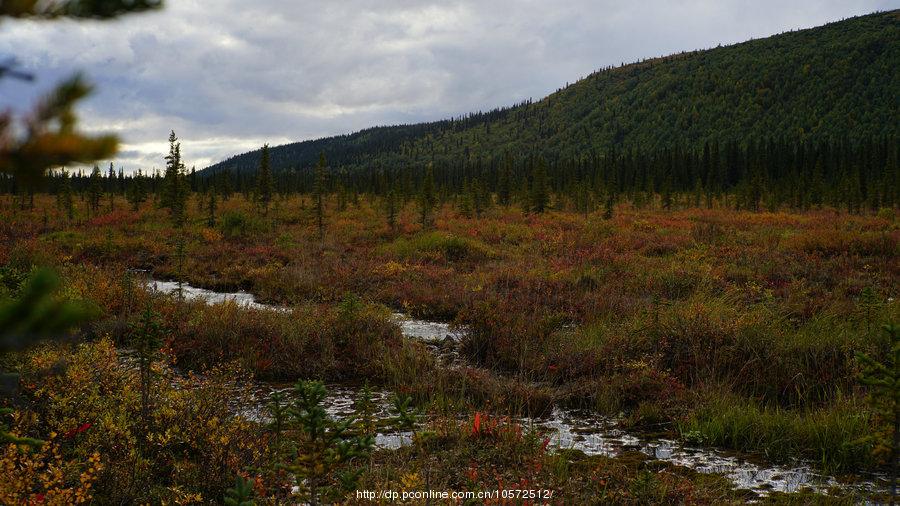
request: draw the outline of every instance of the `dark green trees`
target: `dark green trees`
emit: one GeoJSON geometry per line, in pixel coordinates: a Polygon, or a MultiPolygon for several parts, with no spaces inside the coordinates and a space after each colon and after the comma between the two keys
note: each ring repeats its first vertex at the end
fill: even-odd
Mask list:
{"type": "Polygon", "coordinates": [[[126,193],[126,198],[131,205],[133,211],[137,211],[139,207],[147,198],[147,190],[145,186],[144,177],[140,169],[134,174],[130,180],[130,185],[127,186],[126,193]]]}
{"type": "Polygon", "coordinates": [[[255,193],[257,203],[262,210],[263,215],[267,215],[273,194],[273,181],[270,166],[268,143],[261,148],[260,156],[260,160],[257,172],[256,189],[255,193]]]}
{"type": "Polygon", "coordinates": [[[391,231],[396,230],[396,223],[398,212],[398,204],[397,193],[395,189],[391,188],[387,192],[384,205],[387,219],[387,223],[391,231]]]}
{"type": "Polygon", "coordinates": [[[550,199],[548,175],[545,161],[541,158],[538,160],[532,173],[529,197],[530,211],[537,213],[542,213],[548,208],[550,199]]]}
{"type": "Polygon", "coordinates": [[[74,206],[72,190],[71,179],[67,171],[63,171],[62,176],[62,182],[57,196],[57,200],[59,208],[66,213],[67,219],[70,221],[74,219],[74,206]]]}
{"type": "Polygon", "coordinates": [[[497,186],[496,190],[498,202],[501,206],[508,206],[511,202],[511,180],[512,160],[507,154],[504,158],[500,166],[497,181],[497,186]]]}
{"type": "Polygon", "coordinates": [[[205,210],[207,215],[207,227],[214,227],[216,223],[217,199],[217,194],[215,186],[216,185],[210,184],[207,190],[207,194],[205,210]]]}
{"type": "Polygon", "coordinates": [[[95,165],[91,173],[87,194],[89,208],[92,214],[95,215],[99,212],[100,204],[103,194],[101,175],[99,167],[95,165]]]}
{"type": "Polygon", "coordinates": [[[189,192],[184,170],[184,165],[181,159],[180,145],[173,130],[169,137],[170,148],[169,153],[165,158],[166,162],[162,193],[160,201],[161,206],[168,209],[173,223],[180,227],[185,219],[187,197],[189,192]]]}
{"type": "Polygon", "coordinates": [[[324,222],[325,216],[325,196],[327,179],[326,168],[326,159],[323,151],[315,168],[315,179],[313,193],[318,233],[320,240],[324,240],[325,230],[325,226],[324,222]]]}
{"type": "Polygon", "coordinates": [[[419,196],[420,212],[420,220],[422,227],[426,229],[431,227],[433,223],[433,213],[436,202],[435,184],[434,177],[433,164],[429,163],[426,168],[419,196]]]}
{"type": "Polygon", "coordinates": [[[294,448],[287,457],[284,467],[296,477],[299,498],[310,504],[331,503],[342,498],[346,493],[354,488],[361,470],[345,470],[346,464],[354,459],[365,458],[371,450],[375,441],[372,435],[353,435],[354,418],[338,421],[330,418],[322,406],[327,393],[324,384],[316,381],[304,381],[294,387],[295,401],[286,411],[285,425],[300,432],[294,448]]]}

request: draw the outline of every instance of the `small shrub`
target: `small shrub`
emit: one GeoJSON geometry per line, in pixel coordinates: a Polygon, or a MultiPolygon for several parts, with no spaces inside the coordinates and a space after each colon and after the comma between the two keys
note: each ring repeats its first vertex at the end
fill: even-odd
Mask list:
{"type": "Polygon", "coordinates": [[[253,217],[250,217],[239,211],[228,211],[222,214],[219,229],[226,238],[232,239],[250,236],[263,232],[266,227],[262,221],[253,217]]]}

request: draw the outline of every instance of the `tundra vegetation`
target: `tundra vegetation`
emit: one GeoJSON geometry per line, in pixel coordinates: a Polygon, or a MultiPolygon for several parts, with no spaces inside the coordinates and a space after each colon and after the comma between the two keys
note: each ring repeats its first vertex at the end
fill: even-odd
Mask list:
{"type": "MultiPolygon", "coordinates": [[[[76,494],[83,488],[102,501],[217,501],[249,484],[258,503],[286,501],[299,476],[308,476],[309,452],[331,452],[328,465],[296,491],[329,502],[354,489],[420,487],[476,490],[525,483],[555,490],[561,500],[606,497],[624,502],[743,501],[724,479],[671,466],[651,467],[638,455],[607,458],[548,451],[542,437],[504,417],[546,414],[553,405],[582,407],[618,416],[630,427],[787,462],[800,457],[837,476],[887,469],[894,421],[882,387],[872,386],[877,362],[891,368],[897,320],[898,230],[893,209],[855,215],[839,209],[755,211],[690,206],[688,195],[676,195],[667,210],[658,195],[640,208],[627,201],[583,213],[556,193],[542,214],[499,204],[489,195],[479,217],[466,215],[461,195],[435,199],[432,223],[422,223],[420,197],[395,198],[392,225],[383,198],[362,194],[344,203],[335,195],[275,194],[266,212],[255,198],[221,195],[215,225],[209,225],[206,192],[188,193],[180,220],[152,197],[132,208],[121,194],[105,195],[114,205],[94,213],[87,198],[72,197],[73,216],[50,195],[36,194],[34,208],[21,209],[13,195],[3,198],[0,285],[10,306],[29,296],[30,280],[51,269],[63,280],[47,301],[68,301],[90,313],[64,340],[4,354],[4,368],[20,374],[19,390],[4,422],[12,436],[46,439],[38,453],[11,445],[4,466],[42,465],[62,473],[59,483],[40,483],[37,477],[6,486],[23,494],[76,494]],[[250,378],[281,382],[304,380],[376,385],[410,397],[424,423],[409,446],[396,450],[372,448],[353,427],[310,428],[311,407],[296,408],[279,429],[239,416],[233,406],[253,404],[250,378]],[[445,368],[423,344],[403,337],[391,317],[392,309],[466,326],[461,367],[445,368]],[[290,307],[287,312],[250,309],[231,303],[212,305],[146,291],[141,283],[149,276],[223,290],[245,289],[264,301],[290,307]],[[487,433],[472,430],[476,415],[497,424],[487,433]]],[[[307,403],[316,388],[305,385],[307,403]]]]}

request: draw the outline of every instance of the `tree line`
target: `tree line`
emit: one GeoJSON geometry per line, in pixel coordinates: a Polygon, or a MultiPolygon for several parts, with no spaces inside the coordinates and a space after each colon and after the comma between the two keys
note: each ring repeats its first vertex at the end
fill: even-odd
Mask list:
{"type": "MultiPolygon", "coordinates": [[[[452,200],[465,213],[478,214],[488,206],[516,204],[534,213],[554,208],[590,212],[625,200],[637,207],[652,205],[666,209],[681,206],[730,207],[744,210],[838,208],[857,214],[900,205],[900,145],[894,137],[870,138],[854,142],[845,137],[817,142],[768,138],[745,142],[706,143],[701,147],[678,146],[649,150],[611,148],[603,154],[588,153],[581,157],[548,159],[533,155],[472,156],[452,162],[442,161],[407,167],[333,167],[321,153],[316,166],[278,171],[271,170],[268,146],[264,146],[257,169],[254,173],[225,171],[214,173],[187,171],[181,160],[180,146],[173,131],[164,172],[139,170],[128,174],[110,164],[107,170],[52,170],[46,175],[41,188],[56,196],[61,207],[71,210],[73,198],[80,198],[92,213],[100,212],[115,194],[125,197],[135,210],[148,199],[170,210],[177,223],[184,214],[184,203],[189,195],[196,195],[213,223],[218,199],[227,199],[237,192],[258,203],[261,214],[266,214],[273,199],[293,194],[333,195],[339,208],[354,204],[363,195],[378,197],[394,210],[411,200],[421,200],[424,193],[431,206],[452,200]]],[[[34,186],[11,175],[0,178],[0,192],[16,196],[20,207],[33,205],[34,186]]]]}

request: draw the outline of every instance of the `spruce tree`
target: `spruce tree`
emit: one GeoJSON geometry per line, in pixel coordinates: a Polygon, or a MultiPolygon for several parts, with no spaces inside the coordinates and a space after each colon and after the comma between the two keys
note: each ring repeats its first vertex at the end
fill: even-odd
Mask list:
{"type": "Polygon", "coordinates": [[[207,218],[207,227],[214,227],[216,222],[216,213],[217,207],[216,190],[214,185],[210,183],[208,190],[208,196],[206,204],[207,218]]]}
{"type": "Polygon", "coordinates": [[[868,438],[873,444],[875,455],[882,458],[889,464],[891,489],[891,501],[893,505],[897,492],[898,461],[900,461],[900,326],[886,323],[883,327],[887,338],[887,346],[882,357],[874,357],[858,352],[857,357],[862,366],[860,381],[869,388],[868,398],[878,426],[868,438]]]}
{"type": "Polygon", "coordinates": [[[131,177],[131,183],[126,190],[126,198],[131,205],[133,211],[138,211],[139,207],[147,198],[147,192],[144,186],[144,177],[140,169],[131,177]]]}
{"type": "Polygon", "coordinates": [[[325,230],[324,217],[325,219],[325,202],[324,200],[326,188],[326,160],[324,152],[321,152],[315,171],[314,195],[317,226],[320,240],[324,240],[325,230]]]}
{"type": "Polygon", "coordinates": [[[468,179],[464,181],[461,193],[458,197],[459,205],[459,210],[462,215],[467,218],[471,218],[473,214],[473,208],[475,207],[473,194],[469,180],[468,179]]]}
{"type": "Polygon", "coordinates": [[[181,160],[180,146],[173,130],[169,137],[170,148],[169,153],[166,157],[166,165],[161,198],[161,205],[169,210],[172,221],[176,227],[180,227],[183,223],[185,215],[186,200],[188,195],[185,179],[184,166],[181,160]]]}
{"type": "Polygon", "coordinates": [[[387,222],[391,231],[396,231],[396,222],[398,210],[397,207],[397,199],[396,192],[392,187],[387,193],[385,200],[385,209],[387,217],[387,222]]]}
{"type": "Polygon", "coordinates": [[[421,213],[420,218],[423,229],[431,228],[433,220],[432,215],[436,201],[433,166],[430,161],[427,166],[419,197],[420,209],[421,213]]]}
{"type": "Polygon", "coordinates": [[[536,213],[543,213],[547,208],[549,204],[549,185],[545,161],[541,157],[535,166],[532,177],[530,192],[530,210],[536,213]]]}
{"type": "Polygon", "coordinates": [[[99,167],[95,165],[91,174],[90,177],[88,189],[88,202],[89,208],[92,214],[95,215],[99,212],[100,204],[102,198],[103,192],[101,177],[101,173],[99,167]]]}
{"type": "Polygon", "coordinates": [[[471,180],[470,189],[472,205],[476,217],[480,218],[487,205],[482,186],[478,178],[471,180]]]}
{"type": "Polygon", "coordinates": [[[608,190],[606,198],[603,219],[608,220],[613,218],[615,198],[612,192],[608,190]]]}
{"type": "Polygon", "coordinates": [[[498,203],[502,206],[509,206],[511,199],[511,189],[510,172],[512,163],[509,157],[507,156],[501,165],[498,176],[497,189],[497,193],[498,203]]]}
{"type": "Polygon", "coordinates": [[[110,162],[106,180],[106,189],[107,195],[109,199],[109,212],[112,212],[114,210],[115,198],[116,174],[114,168],[113,162],[110,162]]]}
{"type": "Polygon", "coordinates": [[[61,209],[65,212],[68,220],[71,221],[74,219],[74,206],[71,182],[71,178],[68,172],[63,172],[62,177],[63,178],[59,201],[61,209]]]}
{"type": "Polygon", "coordinates": [[[257,172],[256,190],[255,190],[257,202],[262,209],[263,215],[267,215],[269,206],[272,200],[273,188],[273,182],[270,167],[270,161],[268,143],[261,148],[260,156],[260,160],[257,172]]]}

